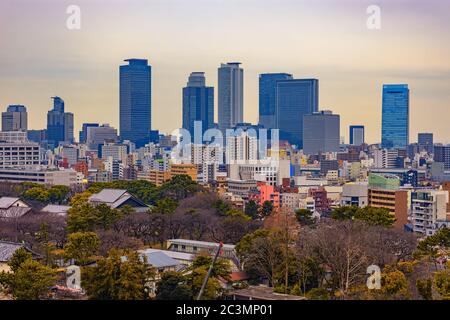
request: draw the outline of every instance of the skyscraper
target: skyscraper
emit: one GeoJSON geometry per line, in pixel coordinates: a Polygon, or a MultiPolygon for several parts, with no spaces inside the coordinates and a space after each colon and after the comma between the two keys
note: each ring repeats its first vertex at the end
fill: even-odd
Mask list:
{"type": "Polygon", "coordinates": [[[418,133],[418,141],[419,151],[425,150],[427,153],[432,154],[433,152],[433,144],[434,146],[433,137],[433,133],[418,133]]]}
{"type": "Polygon", "coordinates": [[[70,143],[74,142],[74,118],[72,113],[65,112],[65,106],[64,101],[59,97],[52,97],[53,101],[53,110],[48,111],[47,118],[47,135],[48,145],[50,148],[54,148],[58,146],[61,142],[70,143]]]}
{"type": "Polygon", "coordinates": [[[128,140],[134,142],[138,148],[148,143],[151,127],[151,67],[146,59],[127,59],[128,65],[124,65],[120,66],[120,136],[122,140],[128,140]]]}
{"type": "Polygon", "coordinates": [[[268,129],[276,128],[276,96],[277,80],[285,80],[292,79],[292,75],[285,73],[268,73],[266,74],[261,74],[259,77],[259,124],[268,129]]]}
{"type": "Polygon", "coordinates": [[[359,146],[365,143],[365,127],[361,125],[351,125],[350,128],[349,138],[350,140],[350,145],[354,145],[359,146]]]}
{"type": "Polygon", "coordinates": [[[240,62],[230,62],[232,63],[222,64],[218,71],[218,122],[220,131],[232,128],[237,124],[243,122],[243,69],[238,66],[240,66],[240,62]]]}
{"type": "Polygon", "coordinates": [[[7,111],[2,113],[2,131],[27,131],[27,111],[25,106],[21,105],[10,105],[7,109],[7,111]]]}
{"type": "Polygon", "coordinates": [[[323,152],[339,152],[340,128],[340,116],[332,113],[331,111],[321,111],[310,114],[304,115],[303,122],[303,153],[310,155],[314,155],[323,152]]]}
{"type": "Polygon", "coordinates": [[[292,144],[297,145],[299,149],[303,148],[303,119],[304,115],[311,114],[318,111],[319,98],[318,79],[293,79],[291,80],[281,80],[277,81],[277,94],[276,115],[277,127],[280,131],[280,139],[289,141],[292,144]]]}
{"type": "MultiPolygon", "coordinates": [[[[193,72],[189,77],[187,86],[183,88],[183,122],[182,127],[190,132],[192,141],[194,138],[194,125],[195,121],[200,121],[202,125],[201,135],[208,129],[213,128],[214,122],[214,88],[205,86],[205,77],[203,72],[193,72]]],[[[201,140],[201,137],[197,138],[201,140]]]]}
{"type": "Polygon", "coordinates": [[[434,161],[439,163],[443,163],[444,165],[444,169],[446,170],[450,170],[450,145],[436,145],[434,148],[434,161]]]}
{"type": "Polygon", "coordinates": [[[383,85],[382,112],[382,148],[398,148],[405,149],[409,143],[409,89],[407,84],[401,84],[397,85],[383,85]]]}

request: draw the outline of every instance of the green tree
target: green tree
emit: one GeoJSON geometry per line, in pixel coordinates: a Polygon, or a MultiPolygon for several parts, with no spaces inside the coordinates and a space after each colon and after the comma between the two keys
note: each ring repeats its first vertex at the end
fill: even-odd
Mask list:
{"type": "Polygon", "coordinates": [[[391,227],[395,222],[395,218],[393,214],[391,214],[389,210],[384,208],[378,208],[367,206],[356,211],[354,218],[358,220],[364,221],[370,225],[387,227],[391,227]]]}
{"type": "Polygon", "coordinates": [[[96,267],[85,267],[82,271],[82,286],[90,299],[103,300],[144,300],[149,298],[148,285],[149,281],[154,277],[154,271],[145,260],[140,258],[137,252],[129,251],[111,250],[106,258],[98,259],[96,267]]]}
{"type": "Polygon", "coordinates": [[[274,206],[272,202],[270,201],[265,201],[262,206],[261,209],[261,214],[263,217],[267,217],[268,216],[273,212],[274,208],[274,206]]]}
{"type": "Polygon", "coordinates": [[[336,220],[353,220],[356,214],[356,212],[360,209],[356,206],[342,206],[337,208],[332,211],[331,217],[336,220]]]}
{"type": "Polygon", "coordinates": [[[11,290],[14,297],[19,300],[33,300],[42,299],[48,297],[51,287],[55,285],[56,281],[56,277],[53,269],[38,262],[28,258],[13,275],[11,290]]]}
{"type": "Polygon", "coordinates": [[[104,230],[107,230],[116,222],[122,217],[122,213],[119,209],[112,208],[106,204],[102,203],[95,207],[96,225],[100,227],[104,230]]]}
{"type": "Polygon", "coordinates": [[[259,205],[253,200],[251,200],[246,204],[245,209],[245,214],[253,219],[256,219],[258,216],[259,209],[259,205]]]}
{"type": "Polygon", "coordinates": [[[151,210],[152,213],[169,214],[170,214],[174,213],[178,206],[178,201],[171,199],[173,198],[163,198],[156,201],[156,204],[151,210]]]}
{"type": "Polygon", "coordinates": [[[434,285],[436,289],[436,290],[444,300],[450,300],[450,270],[446,270],[437,271],[434,275],[434,285]]]}
{"type": "Polygon", "coordinates": [[[417,279],[416,284],[417,289],[419,293],[424,300],[433,300],[432,292],[432,288],[433,282],[431,279],[417,279]]]}
{"type": "Polygon", "coordinates": [[[78,232],[69,234],[67,242],[64,248],[64,255],[66,259],[74,259],[76,263],[80,265],[84,265],[92,261],[94,257],[98,252],[100,245],[100,240],[95,232],[78,232]]]}
{"type": "Polygon", "coordinates": [[[404,273],[399,270],[389,267],[391,266],[386,266],[382,274],[381,281],[382,291],[387,297],[395,299],[404,299],[409,297],[409,284],[407,279],[404,273]]]}
{"type": "Polygon", "coordinates": [[[193,195],[201,189],[198,184],[192,180],[190,176],[186,175],[176,175],[170,180],[162,185],[160,189],[160,193],[161,197],[169,197],[175,200],[181,200],[193,195]]]}
{"type": "Polygon", "coordinates": [[[41,186],[36,186],[28,189],[23,193],[23,197],[28,200],[32,200],[40,202],[46,204],[50,202],[50,193],[45,187],[41,186]]]}
{"type": "Polygon", "coordinates": [[[193,296],[191,289],[186,282],[187,281],[186,277],[179,273],[175,272],[165,272],[162,276],[160,280],[157,284],[156,291],[156,300],[192,300],[193,296]]]}
{"type": "Polygon", "coordinates": [[[298,221],[302,226],[310,226],[315,224],[316,223],[316,219],[317,218],[313,217],[313,213],[309,210],[305,209],[299,209],[295,211],[295,214],[298,221]]]}
{"type": "Polygon", "coordinates": [[[53,262],[53,251],[55,250],[56,246],[54,242],[50,239],[49,228],[49,224],[45,222],[40,225],[40,227],[39,231],[36,235],[36,240],[38,241],[43,253],[44,253],[44,260],[46,265],[51,265],[53,262]]]}
{"type": "Polygon", "coordinates": [[[71,190],[69,187],[61,185],[55,185],[57,186],[53,186],[48,190],[49,194],[49,201],[52,203],[56,203],[60,204],[65,202],[66,201],[71,190]]]}
{"type": "Polygon", "coordinates": [[[13,272],[16,272],[25,261],[32,259],[32,255],[28,250],[23,247],[21,247],[15,252],[7,263],[13,272]]]}
{"type": "Polygon", "coordinates": [[[94,231],[97,221],[97,217],[95,208],[88,203],[83,203],[80,205],[76,205],[72,207],[68,210],[67,221],[67,229],[69,232],[90,231],[94,231]]]}

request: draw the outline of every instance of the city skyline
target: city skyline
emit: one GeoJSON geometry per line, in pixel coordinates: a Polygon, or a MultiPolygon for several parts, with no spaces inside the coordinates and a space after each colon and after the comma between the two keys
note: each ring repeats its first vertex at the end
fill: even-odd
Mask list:
{"type": "MultiPolygon", "coordinates": [[[[119,128],[118,67],[123,59],[133,57],[148,59],[153,71],[152,127],[166,133],[181,127],[182,89],[189,74],[194,71],[203,71],[217,94],[217,67],[225,61],[240,61],[244,70],[244,121],[254,123],[258,121],[258,75],[269,72],[287,72],[298,78],[315,77],[321,82],[319,111],[329,109],[341,116],[341,128],[357,123],[365,125],[367,143],[381,143],[381,94],[383,84],[408,83],[411,90],[411,111],[410,134],[413,143],[418,132],[434,132],[436,142],[449,143],[448,126],[442,116],[448,110],[450,75],[448,35],[444,33],[449,4],[431,1],[433,5],[410,1],[410,6],[401,5],[402,1],[392,3],[381,1],[383,23],[381,30],[370,31],[366,27],[368,1],[344,1],[339,4],[335,1],[324,1],[317,5],[307,1],[281,1],[283,5],[276,6],[275,1],[267,1],[250,15],[256,1],[228,1],[226,6],[218,2],[197,1],[198,5],[207,6],[208,15],[196,12],[180,1],[173,1],[164,7],[161,1],[131,1],[132,5],[126,6],[118,2],[111,2],[106,13],[101,2],[78,1],[82,11],[83,23],[80,31],[70,31],[65,28],[67,2],[45,1],[38,4],[25,0],[1,2],[0,6],[1,42],[5,49],[0,54],[0,108],[5,111],[8,105],[21,104],[28,107],[30,129],[41,129],[45,127],[45,114],[51,107],[49,97],[57,95],[65,99],[67,111],[75,114],[75,127],[78,132],[84,122],[108,123],[119,128]],[[255,34],[254,20],[268,18],[268,12],[284,18],[284,23],[274,30],[264,28],[255,34]],[[185,22],[189,12],[203,19],[190,21],[190,32],[183,31],[175,20],[179,17],[185,22]],[[212,34],[209,45],[198,50],[196,37],[202,38],[212,34]],[[306,12],[320,14],[320,25],[310,19],[301,19],[306,12]],[[228,27],[225,16],[236,10],[235,23],[228,27]],[[123,12],[124,23],[118,27],[113,22],[118,12],[123,12]],[[414,20],[417,9],[422,13],[420,26],[414,20]],[[322,37],[318,38],[314,28],[319,27],[322,37]],[[203,30],[205,22],[209,24],[211,30],[203,30]],[[38,38],[32,28],[40,28],[38,38]],[[161,35],[155,30],[165,30],[161,35]],[[192,46],[184,45],[191,40],[192,46]],[[270,48],[263,44],[272,43],[270,48]],[[274,37],[282,31],[282,36],[274,37]],[[174,45],[182,49],[174,50],[174,45]]],[[[342,130],[342,135],[349,141],[348,130],[342,130]]],[[[217,101],[215,109],[217,123],[217,101]]]]}

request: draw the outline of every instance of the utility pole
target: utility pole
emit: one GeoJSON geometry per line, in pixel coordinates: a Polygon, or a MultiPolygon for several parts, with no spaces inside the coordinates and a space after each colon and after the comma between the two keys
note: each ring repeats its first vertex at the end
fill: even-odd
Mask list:
{"type": "Polygon", "coordinates": [[[204,279],[202,286],[199,293],[197,297],[197,300],[201,300],[203,294],[210,276],[212,272],[214,265],[217,260],[223,246],[223,244],[224,243],[220,242],[216,253],[211,264],[207,274],[204,279]]]}

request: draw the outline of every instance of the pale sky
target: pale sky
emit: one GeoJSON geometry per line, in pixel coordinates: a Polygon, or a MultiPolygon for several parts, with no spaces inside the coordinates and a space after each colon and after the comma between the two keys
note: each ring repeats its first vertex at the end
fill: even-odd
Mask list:
{"type": "Polygon", "coordinates": [[[244,70],[244,119],[256,124],[258,116],[258,74],[268,72],[288,72],[299,78],[319,78],[320,107],[341,115],[341,134],[348,141],[348,125],[353,124],[366,125],[366,141],[373,143],[381,141],[381,89],[383,83],[408,83],[411,91],[410,141],[415,143],[418,132],[434,132],[436,142],[450,142],[450,1],[430,0],[135,0],[0,0],[0,107],[2,111],[10,104],[25,104],[29,114],[29,129],[40,129],[46,127],[46,113],[51,107],[51,96],[58,95],[66,101],[66,110],[75,113],[75,137],[84,122],[109,123],[118,128],[119,103],[118,88],[118,67],[126,58],[146,58],[153,67],[152,127],[167,133],[181,126],[182,90],[191,71],[205,71],[207,84],[215,87],[217,96],[217,69],[222,62],[240,61],[244,70]],[[81,30],[71,31],[66,28],[66,9],[71,3],[81,7],[81,30]],[[366,8],[372,4],[381,6],[381,30],[368,30],[366,8]]]}

